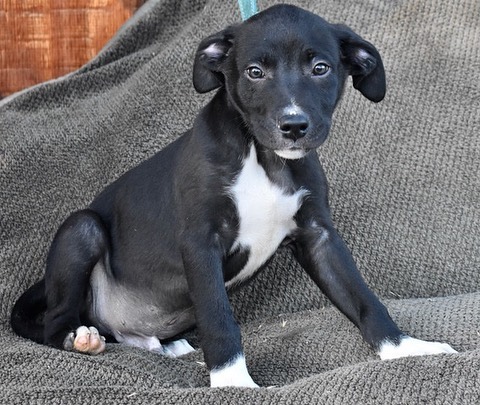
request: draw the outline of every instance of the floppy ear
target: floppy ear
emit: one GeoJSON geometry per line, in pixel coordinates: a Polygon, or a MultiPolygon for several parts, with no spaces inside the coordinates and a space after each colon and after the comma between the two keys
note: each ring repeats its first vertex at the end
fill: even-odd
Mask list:
{"type": "Polygon", "coordinates": [[[352,77],[354,88],[358,90],[367,98],[372,101],[377,102],[381,101],[384,97],[386,92],[386,87],[385,72],[382,60],[378,51],[372,44],[363,39],[349,28],[342,25],[335,25],[338,33],[343,61],[346,66],[349,73],[352,77]]]}
{"type": "Polygon", "coordinates": [[[195,57],[193,71],[193,83],[197,92],[201,93],[205,93],[220,87],[224,85],[224,77],[222,71],[223,62],[226,60],[229,51],[233,44],[233,27],[228,27],[227,29],[212,35],[204,39],[199,45],[195,57]]]}

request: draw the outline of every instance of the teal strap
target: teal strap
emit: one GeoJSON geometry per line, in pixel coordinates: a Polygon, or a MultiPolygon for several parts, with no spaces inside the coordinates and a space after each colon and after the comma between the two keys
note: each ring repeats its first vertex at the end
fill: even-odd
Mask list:
{"type": "Polygon", "coordinates": [[[240,10],[243,21],[249,18],[258,12],[257,1],[255,0],[238,0],[238,3],[240,10]]]}

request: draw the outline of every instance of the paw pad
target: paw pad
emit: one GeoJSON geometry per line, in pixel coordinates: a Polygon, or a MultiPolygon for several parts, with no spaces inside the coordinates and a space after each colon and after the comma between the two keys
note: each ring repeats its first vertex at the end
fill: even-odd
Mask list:
{"type": "Polygon", "coordinates": [[[79,326],[76,331],[68,334],[64,342],[64,346],[65,350],[69,350],[78,352],[83,353],[95,355],[100,353],[104,351],[106,346],[105,342],[105,338],[99,334],[98,330],[94,327],[79,326]]]}

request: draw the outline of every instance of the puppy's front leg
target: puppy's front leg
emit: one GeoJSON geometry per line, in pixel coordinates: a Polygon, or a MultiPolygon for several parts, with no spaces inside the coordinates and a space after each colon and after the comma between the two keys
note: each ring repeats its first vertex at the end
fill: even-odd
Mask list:
{"type": "Polygon", "coordinates": [[[295,248],[295,252],[297,259],[315,282],[340,311],[344,313],[359,329],[363,337],[377,352],[382,359],[387,359],[399,357],[443,353],[456,353],[448,344],[423,341],[409,337],[400,330],[391,318],[387,310],[366,284],[358,271],[351,255],[343,241],[332,226],[319,226],[320,221],[311,221],[308,226],[302,227],[295,248]]]}
{"type": "Polygon", "coordinates": [[[183,241],[182,254],[191,298],[195,307],[196,322],[206,363],[210,371],[210,379],[211,387],[235,386],[244,387],[259,387],[254,382],[248,372],[242,348],[240,328],[234,318],[225,288],[223,275],[221,250],[214,237],[210,238],[190,237],[183,241]]]}

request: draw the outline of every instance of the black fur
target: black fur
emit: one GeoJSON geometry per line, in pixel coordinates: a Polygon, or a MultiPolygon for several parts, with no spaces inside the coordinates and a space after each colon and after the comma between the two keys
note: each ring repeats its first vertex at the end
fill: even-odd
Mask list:
{"type": "Polygon", "coordinates": [[[398,341],[402,335],[383,306],[363,281],[347,248],[333,226],[328,204],[327,182],[316,152],[328,135],[333,111],[341,96],[347,76],[352,74],[354,86],[368,99],[378,103],[385,95],[385,74],[379,52],[347,27],[329,24],[318,16],[292,6],[281,5],[270,8],[240,25],[230,27],[201,41],[196,54],[193,75],[194,86],[200,93],[219,89],[209,104],[200,112],[192,128],[170,145],[111,184],[94,200],[88,209],[75,213],[66,220],[55,237],[49,254],[45,278],[26,292],[15,305],[12,315],[12,326],[16,332],[35,341],[62,348],[65,336],[82,324],[94,324],[103,334],[114,334],[114,330],[98,312],[98,298],[112,293],[120,303],[108,317],[122,316],[126,330],[167,339],[196,324],[208,367],[213,370],[226,364],[242,351],[240,330],[230,308],[225,286],[244,266],[250,254],[249,248],[230,251],[238,234],[239,217],[234,203],[226,191],[234,182],[253,142],[257,151],[259,162],[272,182],[291,194],[303,187],[308,193],[295,217],[296,229],[286,239],[299,262],[327,296],[360,330],[365,340],[376,349],[383,340],[398,341]],[[274,150],[304,151],[306,156],[297,159],[282,159],[274,150]],[[284,114],[285,106],[291,105],[293,98],[302,113],[284,114]],[[253,78],[249,74],[258,75],[261,69],[265,77],[253,78]],[[313,73],[319,71],[330,68],[325,75],[313,73]],[[152,316],[147,308],[157,311],[152,316]]]}

